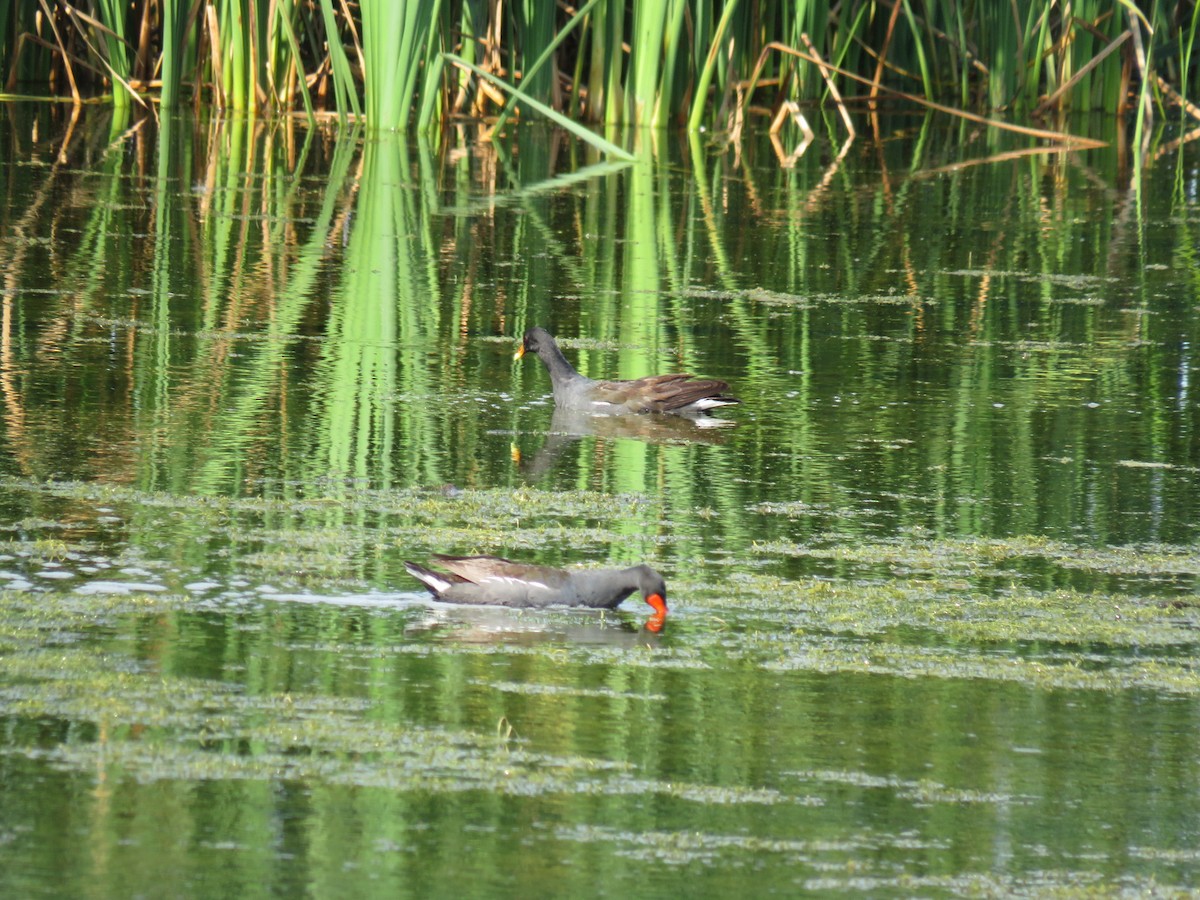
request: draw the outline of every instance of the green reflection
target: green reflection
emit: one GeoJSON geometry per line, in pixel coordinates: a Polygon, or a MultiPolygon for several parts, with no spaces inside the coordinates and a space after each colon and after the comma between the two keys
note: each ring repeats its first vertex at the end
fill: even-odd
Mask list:
{"type": "Polygon", "coordinates": [[[7,227],[1,237],[0,423],[5,544],[0,553],[0,892],[125,896],[161,883],[179,894],[466,895],[473,892],[648,895],[764,893],[994,894],[1187,888],[1197,880],[1196,522],[1197,171],[1193,145],[1143,170],[1135,191],[1120,147],[1050,157],[962,126],[880,120],[873,135],[842,147],[819,138],[802,156],[761,136],[656,138],[637,165],[607,166],[564,137],[520,125],[510,145],[477,144],[454,124],[435,146],[289,122],[123,121],[4,107],[7,227]],[[603,617],[430,607],[399,569],[405,556],[482,550],[567,565],[649,561],[667,574],[672,612],[662,635],[647,634],[640,609],[603,617]],[[582,372],[602,378],[681,370],[728,379],[743,402],[709,430],[681,420],[590,420],[553,412],[545,370],[511,362],[513,341],[532,323],[554,331],[582,372]]]}

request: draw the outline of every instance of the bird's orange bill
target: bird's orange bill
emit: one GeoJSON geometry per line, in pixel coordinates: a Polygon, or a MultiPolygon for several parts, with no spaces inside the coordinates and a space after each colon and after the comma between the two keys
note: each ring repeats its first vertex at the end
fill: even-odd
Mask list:
{"type": "Polygon", "coordinates": [[[666,616],[665,613],[655,613],[645,622],[645,629],[650,632],[657,634],[661,632],[665,625],[666,616]]]}
{"type": "Polygon", "coordinates": [[[513,356],[514,360],[521,360],[525,353],[525,347],[523,342],[519,344],[513,356]]]}
{"type": "Polygon", "coordinates": [[[665,617],[667,613],[667,608],[665,600],[659,593],[654,593],[646,597],[646,602],[654,609],[657,616],[665,617]]]}

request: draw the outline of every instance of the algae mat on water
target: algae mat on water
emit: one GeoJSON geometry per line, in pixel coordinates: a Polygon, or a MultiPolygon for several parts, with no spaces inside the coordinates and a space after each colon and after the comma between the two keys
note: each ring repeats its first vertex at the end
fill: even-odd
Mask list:
{"type": "Polygon", "coordinates": [[[523,490],[376,491],[306,485],[303,498],[197,499],[72,483],[7,482],[7,487],[73,505],[71,519],[25,519],[4,549],[4,576],[30,585],[0,595],[0,698],[4,720],[0,887],[21,892],[48,884],[110,896],[168,879],[169,893],[211,896],[265,884],[273,891],[446,894],[473,889],[670,894],[684,872],[697,895],[727,895],[751,870],[762,889],[963,895],[1184,888],[1200,874],[1200,859],[1180,843],[1195,825],[1196,762],[1186,736],[1200,690],[1195,648],[1200,615],[1185,587],[1200,563],[1190,546],[1083,548],[1038,539],[946,540],[915,532],[886,541],[852,543],[836,533],[689,557],[687,539],[640,496],[523,490]],[[470,610],[429,604],[395,572],[413,548],[472,550],[499,538],[477,528],[480,520],[509,522],[504,545],[532,552],[550,533],[580,556],[602,560],[632,521],[635,547],[668,574],[673,609],[662,635],[642,631],[642,612],[470,610]],[[214,558],[201,572],[188,551],[199,545],[214,558]],[[992,851],[1000,838],[1013,848],[1002,861],[992,851]]]}

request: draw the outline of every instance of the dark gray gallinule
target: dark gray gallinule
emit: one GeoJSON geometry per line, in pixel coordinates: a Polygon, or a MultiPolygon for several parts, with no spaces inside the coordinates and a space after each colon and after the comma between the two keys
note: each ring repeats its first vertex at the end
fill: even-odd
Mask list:
{"type": "Polygon", "coordinates": [[[551,335],[542,327],[533,327],[526,331],[514,357],[519,360],[528,352],[535,352],[547,367],[551,379],[556,407],[602,415],[661,413],[694,417],[706,415],[713,408],[740,403],[738,399],[727,394],[729,386],[726,382],[713,379],[696,379],[686,374],[676,374],[649,376],[635,380],[597,381],[581,375],[568,363],[551,335]]]}
{"type": "Polygon", "coordinates": [[[613,609],[632,593],[639,590],[660,621],[667,614],[665,582],[659,573],[644,564],[621,570],[567,570],[518,562],[490,555],[464,557],[435,555],[431,561],[445,572],[439,572],[410,561],[404,563],[406,570],[427,588],[437,600],[463,604],[534,608],[565,606],[601,609],[613,609]]]}

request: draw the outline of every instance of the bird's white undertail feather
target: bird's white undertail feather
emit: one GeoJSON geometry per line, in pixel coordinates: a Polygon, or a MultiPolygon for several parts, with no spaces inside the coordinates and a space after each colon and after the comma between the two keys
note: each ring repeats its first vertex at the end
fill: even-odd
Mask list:
{"type": "Polygon", "coordinates": [[[406,564],[405,567],[409,574],[426,585],[439,594],[444,592],[452,586],[451,582],[439,577],[434,573],[427,570],[420,570],[406,564]]]}
{"type": "Polygon", "coordinates": [[[697,410],[705,410],[730,405],[735,405],[737,401],[725,399],[717,397],[709,397],[700,399],[690,406],[697,410]]]}

